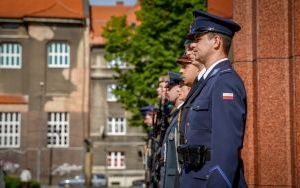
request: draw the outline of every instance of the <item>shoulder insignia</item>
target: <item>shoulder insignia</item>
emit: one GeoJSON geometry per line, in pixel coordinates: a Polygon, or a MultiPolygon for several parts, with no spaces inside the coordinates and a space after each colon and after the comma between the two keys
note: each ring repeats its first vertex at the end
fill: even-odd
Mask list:
{"type": "Polygon", "coordinates": [[[222,70],[221,69],[220,74],[222,74],[232,72],[232,69],[230,68],[222,70]]]}
{"type": "Polygon", "coordinates": [[[220,68],[217,68],[216,70],[215,68],[211,74],[211,76],[213,76],[219,72],[220,70],[220,68]]]}

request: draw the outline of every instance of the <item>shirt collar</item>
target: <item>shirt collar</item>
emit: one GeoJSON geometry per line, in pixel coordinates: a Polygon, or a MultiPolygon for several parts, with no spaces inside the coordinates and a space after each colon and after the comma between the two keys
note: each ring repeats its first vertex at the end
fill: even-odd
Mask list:
{"type": "Polygon", "coordinates": [[[224,58],[222,59],[221,59],[217,61],[209,67],[203,75],[203,78],[206,79],[206,78],[213,68],[218,64],[223,61],[228,60],[228,58],[224,58]]]}
{"type": "Polygon", "coordinates": [[[206,68],[203,68],[200,72],[197,77],[198,81],[200,80],[206,71],[206,68]]]}
{"type": "Polygon", "coordinates": [[[181,103],[175,108],[180,109],[180,107],[185,103],[183,102],[181,103]]]}

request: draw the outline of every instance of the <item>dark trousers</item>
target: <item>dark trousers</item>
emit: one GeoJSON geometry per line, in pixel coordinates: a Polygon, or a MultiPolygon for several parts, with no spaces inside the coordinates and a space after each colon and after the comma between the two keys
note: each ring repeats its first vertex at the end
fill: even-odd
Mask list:
{"type": "Polygon", "coordinates": [[[29,182],[22,182],[21,185],[22,188],[29,188],[29,182]]]}

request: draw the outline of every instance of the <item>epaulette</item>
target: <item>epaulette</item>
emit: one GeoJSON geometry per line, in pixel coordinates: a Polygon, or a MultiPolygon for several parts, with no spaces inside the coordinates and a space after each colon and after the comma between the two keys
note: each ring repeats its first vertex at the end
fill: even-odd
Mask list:
{"type": "Polygon", "coordinates": [[[221,69],[220,74],[222,74],[228,73],[232,72],[232,69],[230,68],[222,70],[221,69]]]}

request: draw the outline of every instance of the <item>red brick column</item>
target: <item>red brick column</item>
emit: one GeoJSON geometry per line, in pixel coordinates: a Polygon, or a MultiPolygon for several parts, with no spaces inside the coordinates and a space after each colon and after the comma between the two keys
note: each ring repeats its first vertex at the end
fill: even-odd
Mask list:
{"type": "Polygon", "coordinates": [[[234,65],[242,77],[245,82],[248,94],[248,118],[243,153],[247,181],[250,187],[260,187],[264,186],[277,187],[287,186],[288,187],[299,185],[300,177],[298,172],[300,168],[300,93],[300,10],[300,0],[233,0],[233,18],[242,25],[242,30],[235,36],[233,49],[234,51],[234,65]]]}
{"type": "Polygon", "coordinates": [[[293,111],[293,125],[292,134],[294,142],[294,157],[291,159],[295,161],[294,163],[295,165],[293,166],[294,180],[296,186],[300,188],[300,11],[299,13],[300,7],[300,0],[294,0],[292,6],[289,8],[292,9],[290,16],[292,19],[292,43],[292,68],[291,73],[292,71],[293,87],[293,93],[294,105],[292,109],[293,111]]]}

